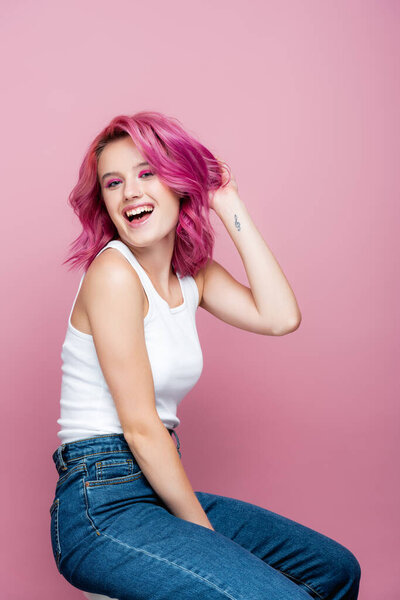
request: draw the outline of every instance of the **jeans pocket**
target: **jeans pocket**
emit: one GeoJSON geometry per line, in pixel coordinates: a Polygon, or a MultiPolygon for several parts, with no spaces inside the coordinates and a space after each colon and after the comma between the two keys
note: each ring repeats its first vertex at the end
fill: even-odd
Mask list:
{"type": "Polygon", "coordinates": [[[143,474],[138,464],[133,458],[131,452],[115,452],[112,456],[108,455],[95,462],[94,467],[90,465],[88,471],[89,479],[86,483],[86,487],[100,487],[133,481],[143,476],[143,474]],[[94,475],[95,479],[92,478],[94,475]]]}
{"type": "Polygon", "coordinates": [[[87,515],[96,530],[106,529],[113,524],[123,511],[128,510],[133,505],[140,501],[143,497],[147,498],[152,491],[140,467],[130,452],[105,453],[87,465],[87,476],[83,478],[85,496],[87,508],[87,515]]]}
{"type": "Polygon", "coordinates": [[[49,510],[50,514],[50,529],[51,541],[54,559],[56,563],[57,569],[60,570],[61,550],[59,531],[59,516],[60,500],[59,498],[55,498],[49,510]]]}
{"type": "Polygon", "coordinates": [[[130,458],[111,458],[95,462],[96,481],[104,481],[123,478],[124,477],[129,476],[135,473],[137,474],[141,473],[137,464],[130,458]]]}

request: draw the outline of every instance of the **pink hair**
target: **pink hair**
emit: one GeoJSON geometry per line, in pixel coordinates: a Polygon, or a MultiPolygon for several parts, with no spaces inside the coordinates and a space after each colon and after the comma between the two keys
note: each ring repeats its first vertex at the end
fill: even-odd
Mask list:
{"type": "Polygon", "coordinates": [[[232,173],[226,163],[215,158],[211,152],[184,129],[178,120],[155,111],[142,111],[130,116],[118,115],[98,134],[89,147],[79,170],[79,179],[69,196],[69,203],[80,220],[83,230],[71,245],[72,249],[69,256],[62,264],[72,262],[72,268],[82,267],[86,270],[96,255],[110,240],[118,237],[117,229],[109,216],[103,201],[97,170],[99,156],[106,145],[112,140],[129,135],[141,153],[155,171],[160,180],[181,196],[181,205],[176,232],[172,266],[182,277],[188,274],[193,276],[213,255],[215,235],[209,216],[209,205],[208,192],[226,186],[232,173]],[[228,181],[224,182],[223,173],[224,169],[229,173],[228,181]]]}

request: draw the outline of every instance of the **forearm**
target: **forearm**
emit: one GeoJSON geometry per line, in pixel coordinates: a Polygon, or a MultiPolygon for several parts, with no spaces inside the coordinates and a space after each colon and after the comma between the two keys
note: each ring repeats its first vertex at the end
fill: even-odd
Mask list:
{"type": "Polygon", "coordinates": [[[237,194],[232,194],[213,208],[224,224],[240,255],[244,265],[256,307],[260,315],[264,317],[270,328],[278,331],[285,331],[289,328],[297,326],[301,319],[301,314],[293,292],[284,274],[274,256],[256,227],[244,203],[237,194]]]}
{"type": "Polygon", "coordinates": [[[197,497],[194,492],[183,466],[173,439],[164,425],[161,421],[154,421],[142,430],[125,437],[128,444],[143,473],[152,487],[176,517],[201,525],[209,529],[213,528],[197,497]]]}

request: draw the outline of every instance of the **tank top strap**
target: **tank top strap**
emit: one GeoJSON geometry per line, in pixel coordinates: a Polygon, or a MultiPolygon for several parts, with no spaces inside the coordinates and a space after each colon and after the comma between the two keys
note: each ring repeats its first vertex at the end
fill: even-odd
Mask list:
{"type": "MultiPolygon", "coordinates": [[[[148,315],[152,314],[152,307],[153,303],[158,305],[164,310],[168,310],[168,304],[157,292],[150,278],[133,253],[125,243],[120,240],[111,240],[102,250],[108,247],[113,247],[118,249],[127,259],[137,272],[145,291],[149,301],[149,310],[148,315]]],[[[177,276],[180,282],[184,300],[184,304],[173,308],[169,308],[170,313],[180,312],[184,305],[188,304],[191,314],[195,313],[198,307],[199,295],[197,285],[193,277],[188,275],[183,277],[177,271],[177,276]]]]}
{"type": "MultiPolygon", "coordinates": [[[[156,291],[150,278],[133,253],[125,243],[120,240],[112,239],[96,254],[96,258],[102,252],[110,247],[117,249],[122,254],[135,270],[138,275],[148,299],[149,305],[149,310],[144,320],[148,320],[153,313],[153,305],[157,305],[165,311],[168,307],[167,303],[156,291]]],[[[193,277],[189,276],[182,277],[178,271],[177,276],[179,280],[184,298],[184,304],[169,309],[171,314],[183,310],[185,305],[189,305],[191,314],[195,313],[198,307],[199,295],[197,285],[193,277]]],[[[71,317],[75,302],[79,292],[85,273],[83,273],[70,314],[71,317]]]]}
{"type": "Polygon", "coordinates": [[[79,284],[78,289],[75,295],[72,305],[69,315],[68,319],[68,323],[70,323],[73,310],[81,287],[85,274],[85,272],[84,272],[81,277],[79,284]]]}
{"type": "Polygon", "coordinates": [[[199,292],[197,284],[193,276],[189,276],[188,279],[189,285],[191,285],[193,292],[193,308],[195,312],[198,309],[200,297],[199,296],[199,292]]]}
{"type": "MultiPolygon", "coordinates": [[[[155,291],[147,274],[134,255],[124,243],[118,240],[111,240],[96,254],[95,258],[105,250],[110,247],[115,248],[120,251],[136,271],[139,277],[148,299],[149,303],[149,310],[146,316],[147,321],[152,311],[153,300],[155,297],[155,291]]],[[[69,315],[68,323],[71,323],[71,317],[83,280],[86,274],[86,270],[82,275],[79,284],[78,289],[75,295],[69,315]]]]}
{"type": "Polygon", "coordinates": [[[189,275],[180,278],[185,290],[185,297],[189,304],[192,313],[196,311],[198,307],[199,295],[197,285],[194,278],[189,275]]]}
{"type": "Polygon", "coordinates": [[[137,273],[144,289],[149,300],[155,298],[155,291],[152,284],[150,279],[146,272],[137,259],[127,246],[126,244],[119,240],[111,240],[100,250],[99,254],[107,248],[112,247],[120,251],[128,261],[137,273]]]}

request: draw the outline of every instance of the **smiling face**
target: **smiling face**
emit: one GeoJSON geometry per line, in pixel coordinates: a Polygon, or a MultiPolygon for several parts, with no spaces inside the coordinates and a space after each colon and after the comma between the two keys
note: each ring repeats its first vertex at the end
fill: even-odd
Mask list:
{"type": "Polygon", "coordinates": [[[130,136],[113,140],[105,146],[98,160],[98,177],[104,202],[109,215],[118,231],[121,240],[134,246],[148,246],[167,237],[174,243],[176,226],[178,222],[180,203],[180,196],[160,181],[156,173],[151,168],[137,148],[130,136]],[[139,206],[144,211],[142,215],[139,211],[139,206]],[[127,217],[126,211],[130,217],[130,221],[127,217]]]}

